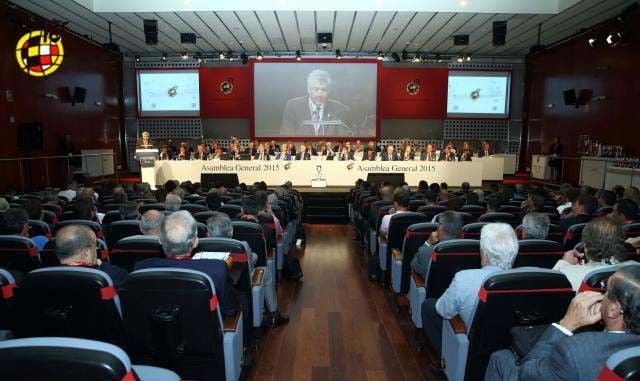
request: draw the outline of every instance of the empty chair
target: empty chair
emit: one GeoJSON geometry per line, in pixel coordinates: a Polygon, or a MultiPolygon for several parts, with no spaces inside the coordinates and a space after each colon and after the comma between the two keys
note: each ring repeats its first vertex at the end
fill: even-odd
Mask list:
{"type": "Polygon", "coordinates": [[[139,208],[139,212],[142,216],[145,212],[149,210],[155,210],[162,211],[166,210],[164,204],[159,203],[156,203],[152,204],[148,204],[140,205],[139,208]]]}
{"type": "Polygon", "coordinates": [[[510,331],[512,327],[526,325],[542,325],[559,321],[564,315],[574,295],[571,285],[563,274],[552,270],[532,268],[520,268],[498,272],[486,278],[478,294],[478,301],[470,327],[466,327],[459,316],[443,321],[442,358],[445,365],[444,372],[448,380],[483,380],[490,355],[497,350],[510,348],[510,331]]]}
{"type": "Polygon", "coordinates": [[[121,348],[107,343],[85,339],[52,337],[32,338],[0,341],[0,381],[26,381],[30,380],[51,381],[65,380],[72,381],[100,380],[105,381],[179,381],[180,377],[172,371],[156,367],[131,365],[129,357],[121,348]]]}
{"type": "Polygon", "coordinates": [[[91,268],[67,266],[61,266],[35,270],[29,273],[19,286],[14,289],[15,301],[15,325],[14,334],[18,337],[29,337],[52,336],[84,338],[108,342],[125,348],[119,300],[111,278],[105,272],[91,268]]]}
{"type": "Polygon", "coordinates": [[[115,211],[110,211],[106,212],[102,219],[102,223],[103,227],[112,223],[116,221],[121,221],[122,219],[122,215],[121,215],[119,210],[115,211]]]}
{"type": "Polygon", "coordinates": [[[219,212],[227,214],[231,219],[237,219],[238,217],[242,212],[241,206],[240,205],[230,204],[225,203],[225,204],[221,206],[216,210],[219,212]]]}
{"type": "Polygon", "coordinates": [[[471,214],[476,220],[478,218],[486,212],[486,210],[484,207],[477,205],[464,205],[460,208],[460,212],[471,214]]]}
{"type": "Polygon", "coordinates": [[[392,263],[391,278],[392,288],[395,293],[406,294],[409,290],[409,280],[411,273],[411,262],[414,256],[432,233],[438,229],[438,224],[424,222],[426,223],[418,223],[410,225],[406,230],[404,236],[401,250],[397,248],[392,248],[392,263]]]}
{"type": "Polygon", "coordinates": [[[432,254],[426,278],[413,272],[410,281],[410,287],[409,294],[411,319],[416,328],[422,328],[421,307],[422,303],[427,297],[432,298],[439,298],[449,286],[455,275],[459,271],[467,269],[475,269],[481,267],[480,249],[480,244],[479,240],[466,239],[454,239],[441,242],[435,245],[432,254]]]}
{"type": "Polygon", "coordinates": [[[478,222],[476,223],[471,223],[463,226],[462,231],[460,235],[460,238],[468,239],[472,239],[479,240],[482,227],[487,224],[489,223],[487,222],[478,222]]]}
{"type": "Polygon", "coordinates": [[[510,213],[496,212],[494,213],[487,213],[479,217],[479,222],[501,222],[509,224],[514,227],[518,225],[520,221],[516,215],[510,213]]]}
{"type": "Polygon", "coordinates": [[[581,223],[579,224],[575,224],[570,226],[567,230],[564,237],[563,246],[564,250],[570,250],[574,248],[576,244],[580,243],[582,237],[582,233],[587,223],[581,223]]]}
{"type": "Polygon", "coordinates": [[[50,227],[46,222],[38,220],[29,220],[28,225],[29,223],[29,234],[28,232],[30,238],[38,236],[43,236],[48,239],[52,239],[52,235],[50,227]]]}
{"type": "Polygon", "coordinates": [[[236,316],[223,319],[220,311],[214,283],[208,275],[198,271],[175,268],[156,268],[132,272],[120,289],[124,316],[124,323],[128,341],[128,353],[135,362],[162,366],[166,368],[178,370],[184,379],[237,381],[240,375],[243,343],[242,313],[238,312],[236,316]]]}
{"type": "Polygon", "coordinates": [[[527,239],[518,241],[519,249],[513,267],[536,267],[552,269],[558,260],[562,259],[565,252],[560,244],[554,241],[533,239],[527,239]]]}
{"type": "Polygon", "coordinates": [[[140,227],[140,222],[136,220],[124,220],[122,221],[116,221],[106,226],[105,230],[106,240],[107,246],[112,248],[118,241],[124,238],[141,234],[140,227]]]}
{"type": "Polygon", "coordinates": [[[66,220],[59,222],[56,226],[56,233],[60,229],[66,226],[71,225],[82,225],[91,228],[96,235],[97,238],[102,239],[104,238],[104,234],[101,225],[98,223],[93,221],[83,220],[69,219],[71,220],[66,220]]]}
{"type": "Polygon", "coordinates": [[[200,212],[193,214],[194,219],[198,222],[201,223],[206,224],[208,219],[212,217],[214,212],[210,211],[202,211],[204,212],[200,212]]]}
{"type": "Polygon", "coordinates": [[[194,204],[183,204],[180,208],[180,210],[186,210],[190,212],[193,215],[200,212],[205,212],[209,209],[205,206],[194,204]]]}
{"type": "Polygon", "coordinates": [[[41,265],[40,255],[34,242],[30,239],[25,237],[12,235],[0,235],[0,267],[7,269],[16,270],[25,274],[41,265]]]}
{"type": "Polygon", "coordinates": [[[631,237],[635,238],[640,236],[640,223],[630,223],[622,226],[623,231],[625,238],[629,238],[631,237]]]}
{"type": "Polygon", "coordinates": [[[409,205],[409,211],[416,212],[420,207],[425,206],[425,204],[424,200],[420,199],[413,199],[415,200],[410,200],[409,205]]]}
{"type": "Polygon", "coordinates": [[[16,286],[16,282],[11,273],[4,269],[0,269],[0,337],[0,341],[5,339],[11,337],[10,330],[12,327],[12,323],[11,319],[12,313],[10,305],[13,298],[13,290],[16,286]]]}
{"type": "Polygon", "coordinates": [[[437,205],[429,205],[418,208],[417,212],[424,214],[426,215],[429,220],[432,220],[436,215],[446,211],[446,207],[445,206],[437,205]]]}
{"type": "Polygon", "coordinates": [[[598,378],[598,381],[628,381],[640,379],[640,347],[632,347],[617,352],[610,356],[598,378]]]}
{"type": "Polygon", "coordinates": [[[115,243],[111,250],[110,257],[110,263],[120,267],[130,272],[133,271],[136,262],[153,257],[162,258],[166,257],[157,236],[148,236],[138,235],[124,238],[115,243]]]}

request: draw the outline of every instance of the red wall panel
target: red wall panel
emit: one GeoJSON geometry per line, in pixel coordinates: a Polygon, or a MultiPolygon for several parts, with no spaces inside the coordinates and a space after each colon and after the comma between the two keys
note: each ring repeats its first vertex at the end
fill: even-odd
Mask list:
{"type": "MultiPolygon", "coordinates": [[[[0,57],[0,79],[2,93],[0,97],[0,140],[2,144],[0,158],[26,157],[27,153],[18,151],[16,144],[19,123],[42,122],[44,126],[44,150],[29,152],[28,157],[59,155],[61,139],[66,132],[70,133],[76,149],[114,149],[121,164],[124,160],[120,148],[120,128],[122,121],[122,61],[120,55],[108,52],[101,47],[66,32],[61,34],[65,52],[63,63],[57,71],[46,77],[31,77],[20,70],[15,58],[15,46],[21,35],[27,31],[20,26],[5,20],[0,25],[0,57]],[[75,86],[87,89],[85,103],[73,105],[69,102],[46,98],[47,93],[60,95],[60,88],[69,87],[72,93],[75,86]],[[7,89],[13,92],[13,101],[9,101],[6,96],[7,89]],[[16,122],[9,122],[12,116],[16,122]]],[[[46,167],[43,160],[23,161],[23,174],[29,168],[32,174],[31,184],[24,184],[29,188],[41,188],[48,183],[53,186],[61,186],[66,180],[64,173],[66,166],[62,160],[50,160],[46,167]]],[[[0,191],[10,184],[21,188],[22,182],[18,162],[1,161],[0,166],[0,191]]],[[[18,8],[18,17],[27,21],[30,16],[18,8]]],[[[6,14],[8,9],[5,3],[0,3],[0,14],[6,14]]],[[[40,18],[33,15],[34,25],[42,26],[40,18]]]]}
{"type": "Polygon", "coordinates": [[[383,119],[444,119],[446,115],[446,106],[448,70],[444,69],[425,68],[421,69],[409,68],[394,68],[382,67],[382,76],[382,97],[380,103],[379,117],[383,119]],[[415,81],[421,85],[418,94],[412,95],[407,92],[407,84],[415,81]]]}
{"type": "Polygon", "coordinates": [[[251,103],[250,99],[252,82],[249,67],[245,66],[224,67],[201,67],[199,72],[200,76],[201,118],[249,118],[251,115],[251,103]],[[225,81],[230,81],[233,85],[233,91],[227,94],[223,93],[220,88],[220,84],[225,81]]]}

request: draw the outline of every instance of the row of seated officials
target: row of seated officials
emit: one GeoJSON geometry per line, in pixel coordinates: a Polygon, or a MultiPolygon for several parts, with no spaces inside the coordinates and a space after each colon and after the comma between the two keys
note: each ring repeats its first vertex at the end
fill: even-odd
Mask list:
{"type": "MultiPolygon", "coordinates": [[[[479,241],[467,239],[476,235],[463,235],[468,225],[452,199],[465,202],[472,191],[453,192],[423,185],[419,191],[412,193],[406,185],[396,188],[386,184],[374,185],[361,182],[351,192],[352,220],[356,233],[371,253],[369,272],[382,256],[393,253],[389,261],[379,260],[383,285],[390,262],[398,263],[398,273],[391,271],[392,289],[399,294],[409,294],[412,324],[424,332],[430,346],[443,362],[434,366],[449,379],[490,380],[595,380],[603,371],[610,356],[623,349],[635,348],[636,356],[640,351],[640,270],[637,260],[638,232],[625,236],[622,227],[638,221],[638,206],[632,199],[610,197],[614,193],[565,187],[551,196],[538,189],[525,196],[521,185],[513,193],[498,188],[485,199],[488,211],[506,200],[520,199],[523,218],[478,222],[479,241]],[[576,221],[582,225],[579,244],[565,251],[559,243],[547,241],[550,223],[549,214],[542,211],[545,201],[561,207],[569,231],[576,221]],[[410,211],[411,200],[427,198],[435,206],[442,198],[449,207],[431,219],[420,213],[410,211]],[[469,340],[462,357],[456,349],[461,339],[451,339],[449,327],[469,340]],[[605,215],[592,215],[604,202],[612,204],[605,215]],[[375,209],[376,222],[369,225],[370,208],[375,209]],[[378,238],[369,237],[364,233],[371,228],[378,238]],[[536,329],[518,329],[518,325],[531,326],[536,329]],[[531,254],[552,258],[542,261],[531,254]],[[416,298],[419,287],[427,292],[416,298]],[[499,319],[501,323],[498,328],[492,319],[499,319]],[[400,273],[403,282],[393,280],[400,273]],[[536,244],[544,250],[535,252],[536,244]]],[[[636,189],[632,189],[627,195],[634,198],[636,189]]]]}
{"type": "MultiPolygon", "coordinates": [[[[190,212],[183,210],[171,212],[149,209],[136,221],[112,222],[113,226],[129,222],[138,227],[143,236],[132,236],[119,241],[142,239],[142,249],[152,249],[144,246],[159,246],[157,252],[147,258],[136,262],[126,270],[108,262],[109,256],[99,256],[100,250],[96,233],[103,234],[96,218],[95,205],[90,206],[91,213],[82,215],[83,219],[61,222],[54,226],[55,239],[38,248],[48,237],[39,235],[28,239],[31,223],[29,213],[39,205],[42,214],[42,204],[36,198],[26,198],[21,207],[14,207],[0,213],[0,245],[5,255],[0,255],[0,266],[5,277],[13,279],[17,285],[14,291],[19,296],[22,287],[29,287],[45,268],[44,258],[36,254],[40,251],[43,255],[52,242],[56,259],[53,264],[50,260],[48,265],[60,265],[64,268],[96,269],[117,294],[123,288],[135,285],[136,275],[147,269],[159,270],[164,268],[194,270],[211,279],[211,290],[215,295],[217,310],[225,322],[241,316],[242,333],[240,348],[256,345],[260,327],[275,327],[288,323],[288,316],[278,311],[275,266],[268,263],[274,259],[265,248],[276,245],[266,238],[284,234],[279,222],[266,203],[269,198],[273,204],[275,193],[268,194],[257,185],[241,198],[240,214],[231,217],[223,212],[209,211],[206,226],[208,238],[198,240],[198,223],[190,212]],[[238,224],[253,225],[259,239],[257,246],[255,241],[235,241],[234,227],[243,227],[238,224]],[[16,248],[15,240],[27,241],[30,265],[10,254],[16,248]],[[232,252],[225,260],[209,259],[204,251],[232,252]],[[263,304],[267,313],[263,320],[262,311],[263,304]]],[[[186,378],[209,380],[235,378],[240,372],[230,373],[232,366],[225,358],[226,373],[204,367],[197,363],[189,365],[187,360],[169,362],[156,358],[150,360],[146,357],[136,355],[133,359],[173,369],[186,378]]],[[[49,334],[62,331],[56,326],[53,331],[28,329],[21,321],[25,321],[18,308],[16,315],[3,311],[0,326],[6,336],[29,337],[36,333],[49,334]]],[[[103,339],[125,348],[134,346],[135,338],[118,341],[105,332],[87,332],[79,328],[67,331],[67,336],[103,339]]],[[[53,309],[57,311],[68,301],[53,297],[49,303],[37,312],[46,314],[53,309]]],[[[131,216],[129,207],[139,204],[124,200],[121,217],[125,219],[131,216]]],[[[220,207],[218,192],[214,190],[207,200],[220,207]]],[[[95,203],[91,195],[74,200],[74,207],[88,201],[95,203]]],[[[251,365],[250,355],[244,353],[242,365],[251,365]]],[[[62,289],[73,287],[75,280],[69,279],[62,289]]],[[[171,192],[169,199],[176,198],[180,206],[180,197],[171,192]]],[[[73,318],[66,319],[59,324],[70,324],[73,318]]],[[[81,303],[74,308],[89,308],[81,303]]],[[[104,231],[108,235],[110,231],[107,224],[104,231]]],[[[115,191],[121,198],[121,188],[115,191]]],[[[112,252],[111,259],[118,257],[112,252]]]]}

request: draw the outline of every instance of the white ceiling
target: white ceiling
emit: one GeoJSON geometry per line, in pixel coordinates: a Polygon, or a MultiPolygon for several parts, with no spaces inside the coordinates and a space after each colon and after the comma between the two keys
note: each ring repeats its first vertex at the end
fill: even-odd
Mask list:
{"type": "Polygon", "coordinates": [[[584,0],[580,1],[560,0],[561,4],[574,4],[558,14],[384,11],[294,11],[290,10],[262,11],[241,10],[231,11],[125,12],[105,12],[95,13],[79,3],[89,6],[90,0],[12,0],[18,5],[46,18],[67,21],[70,29],[101,43],[108,41],[108,20],[113,23],[113,39],[125,53],[157,56],[164,52],[176,55],[182,52],[209,54],[231,50],[237,53],[244,51],[250,54],[260,51],[267,55],[300,50],[311,53],[324,51],[316,44],[315,35],[319,32],[333,32],[333,44],[329,49],[340,49],[344,55],[372,54],[380,50],[386,53],[402,51],[451,55],[465,53],[481,56],[523,57],[532,45],[536,45],[538,24],[542,24],[541,43],[547,45],[563,39],[583,29],[589,28],[618,14],[636,0],[584,0]],[[158,19],[158,46],[146,45],[144,41],[143,19],[158,19]],[[492,46],[492,21],[507,21],[506,46],[492,46]],[[466,46],[453,46],[452,35],[466,33],[470,34],[470,44],[466,46]],[[180,44],[180,33],[195,32],[198,37],[196,45],[180,44]]]}

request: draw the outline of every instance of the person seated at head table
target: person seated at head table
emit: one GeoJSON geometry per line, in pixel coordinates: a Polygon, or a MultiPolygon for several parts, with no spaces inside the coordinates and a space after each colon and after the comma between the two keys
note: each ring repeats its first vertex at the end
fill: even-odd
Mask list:
{"type": "Polygon", "coordinates": [[[269,160],[270,158],[268,153],[265,147],[265,144],[259,144],[257,152],[254,156],[254,159],[259,160],[269,160]]]}
{"type": "Polygon", "coordinates": [[[436,161],[438,160],[438,156],[437,156],[432,144],[427,144],[424,151],[421,154],[421,160],[432,161],[436,161]]]}
{"type": "Polygon", "coordinates": [[[179,149],[179,152],[175,159],[178,160],[188,160],[189,158],[189,156],[187,152],[187,148],[186,145],[181,145],[179,149]]]}
{"type": "Polygon", "coordinates": [[[386,146],[386,151],[381,154],[381,160],[384,161],[395,161],[399,160],[398,154],[394,151],[394,146],[390,144],[386,146]]]}
{"type": "Polygon", "coordinates": [[[414,156],[414,153],[410,144],[406,144],[404,150],[401,154],[400,160],[403,161],[408,161],[413,160],[414,156]]]}
{"type": "Polygon", "coordinates": [[[305,144],[302,144],[301,143],[299,152],[295,155],[297,161],[298,160],[311,160],[311,154],[308,150],[307,152],[307,148],[305,144]]]}
{"type": "Polygon", "coordinates": [[[455,161],[456,158],[454,153],[451,152],[451,147],[447,145],[447,146],[444,147],[443,152],[441,152],[440,156],[438,161],[455,161]]]}
{"type": "Polygon", "coordinates": [[[197,151],[195,154],[194,159],[197,160],[206,160],[207,158],[207,154],[205,151],[205,145],[202,143],[197,145],[197,151]]]}
{"type": "Polygon", "coordinates": [[[159,160],[170,160],[172,157],[170,153],[169,152],[168,147],[166,144],[162,146],[161,149],[159,156],[159,160]]]}

